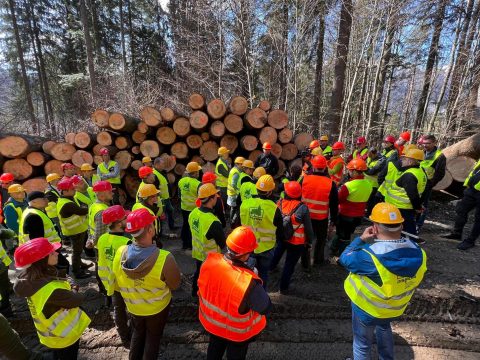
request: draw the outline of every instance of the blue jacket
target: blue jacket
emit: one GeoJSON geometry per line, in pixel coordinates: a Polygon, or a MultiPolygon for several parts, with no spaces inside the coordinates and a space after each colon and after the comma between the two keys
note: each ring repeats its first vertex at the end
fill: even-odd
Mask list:
{"type": "MultiPolygon", "coordinates": [[[[374,282],[381,285],[381,278],[369,254],[361,249],[368,249],[375,254],[378,260],[391,272],[397,275],[407,277],[412,277],[415,275],[422,264],[423,258],[422,251],[418,245],[407,239],[403,239],[392,241],[375,240],[374,244],[367,244],[358,237],[356,237],[340,256],[340,263],[349,271],[356,274],[368,276],[374,282]]],[[[355,313],[365,325],[378,325],[387,323],[395,319],[377,319],[368,314],[352,303],[352,309],[355,313]]]]}
{"type": "MultiPolygon", "coordinates": [[[[3,210],[5,219],[5,223],[9,229],[13,230],[17,235],[19,231],[19,222],[20,220],[16,211],[10,206],[5,206],[3,210]]],[[[22,202],[18,202],[12,198],[8,198],[10,199],[5,203],[11,203],[16,207],[21,207],[23,212],[23,210],[29,205],[26,201],[22,202]]]]}

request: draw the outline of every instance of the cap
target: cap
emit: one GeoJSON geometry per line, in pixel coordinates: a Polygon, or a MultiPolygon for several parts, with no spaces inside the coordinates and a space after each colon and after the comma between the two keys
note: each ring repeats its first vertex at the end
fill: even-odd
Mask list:
{"type": "Polygon", "coordinates": [[[104,147],[105,148],[101,148],[100,151],[100,155],[109,155],[109,151],[108,149],[104,147]]]}
{"type": "Polygon", "coordinates": [[[46,197],[46,196],[43,192],[39,191],[33,191],[29,193],[28,193],[27,197],[27,201],[29,202],[38,199],[45,199],[46,197]]]}
{"type": "Polygon", "coordinates": [[[81,176],[77,175],[75,175],[71,177],[71,179],[73,186],[75,186],[83,182],[84,182],[84,180],[81,176]]]}

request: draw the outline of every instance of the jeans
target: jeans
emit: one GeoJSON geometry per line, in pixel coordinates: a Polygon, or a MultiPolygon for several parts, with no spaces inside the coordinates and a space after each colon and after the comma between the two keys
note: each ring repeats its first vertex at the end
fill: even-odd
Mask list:
{"type": "Polygon", "coordinates": [[[59,349],[52,349],[53,351],[53,359],[56,360],[73,360],[77,359],[79,348],[79,340],[77,340],[77,342],[65,348],[59,349]]]}
{"type": "Polygon", "coordinates": [[[130,348],[129,360],[153,360],[158,358],[159,347],[165,325],[167,320],[170,307],[170,303],[164,310],[157,314],[149,316],[140,316],[132,315],[132,323],[133,331],[130,348]]]}
{"type": "Polygon", "coordinates": [[[191,249],[192,247],[192,236],[190,228],[188,221],[189,216],[191,212],[186,210],[181,209],[182,213],[183,222],[181,232],[182,244],[182,248],[185,249],[191,249]]]}
{"type": "Polygon", "coordinates": [[[328,219],[319,220],[313,219],[311,220],[312,224],[313,230],[316,236],[317,240],[315,244],[314,251],[314,264],[320,264],[324,263],[325,259],[325,247],[328,230],[328,219]]]}
{"type": "Polygon", "coordinates": [[[170,230],[174,230],[175,226],[174,215],[174,209],[173,207],[170,199],[165,199],[164,202],[164,207],[167,218],[168,224],[170,230]]]}
{"type": "Polygon", "coordinates": [[[197,297],[198,288],[198,284],[197,284],[200,272],[200,269],[202,265],[202,262],[199,260],[195,259],[196,265],[196,270],[193,276],[192,283],[192,293],[191,293],[193,297],[197,297]]]}
{"type": "Polygon", "coordinates": [[[296,264],[304,252],[305,248],[305,244],[294,245],[290,243],[286,242],[279,242],[274,250],[274,254],[272,259],[270,268],[273,270],[278,264],[286,250],[287,253],[282,273],[280,280],[280,290],[284,291],[288,290],[290,284],[291,278],[294,272],[296,264]]]}
{"type": "Polygon", "coordinates": [[[116,327],[119,335],[122,340],[130,340],[130,330],[128,324],[128,320],[129,316],[127,311],[125,302],[120,293],[115,291],[112,297],[113,307],[113,316],[116,327]]]}
{"type": "Polygon", "coordinates": [[[392,331],[390,323],[382,325],[365,325],[360,319],[353,310],[352,315],[353,345],[353,360],[371,360],[371,350],[375,337],[378,351],[379,360],[394,360],[394,343],[392,331]]]}
{"type": "Polygon", "coordinates": [[[249,344],[252,340],[250,339],[246,341],[240,342],[236,342],[225,339],[212,334],[210,334],[210,339],[207,352],[207,360],[222,360],[226,350],[227,360],[242,360],[246,358],[247,353],[249,344]]]}
{"type": "Polygon", "coordinates": [[[331,246],[332,254],[339,257],[350,243],[352,234],[354,233],[356,228],[361,224],[362,217],[350,217],[339,214],[336,226],[336,232],[337,236],[334,242],[333,241],[331,246]]]}
{"type": "Polygon", "coordinates": [[[263,282],[263,286],[265,290],[267,287],[268,275],[273,257],[274,252],[273,248],[269,250],[258,254],[253,255],[256,260],[256,267],[258,271],[258,275],[261,279],[263,282]]]}
{"type": "MultiPolygon", "coordinates": [[[[404,219],[403,227],[403,231],[404,231],[413,235],[417,235],[416,218],[416,211],[412,209],[399,209],[401,214],[404,219]]],[[[410,240],[415,241],[413,238],[410,240]]]]}
{"type": "Polygon", "coordinates": [[[473,226],[469,235],[465,240],[466,242],[475,243],[476,239],[480,236],[480,192],[470,188],[465,189],[463,198],[457,203],[454,230],[455,233],[462,234],[464,227],[468,220],[468,216],[469,212],[475,209],[475,215],[474,222],[473,226]]]}

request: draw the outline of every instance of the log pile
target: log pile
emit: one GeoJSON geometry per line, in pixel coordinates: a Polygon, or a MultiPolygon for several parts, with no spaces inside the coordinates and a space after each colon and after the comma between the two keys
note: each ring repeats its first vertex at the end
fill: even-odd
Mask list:
{"type": "Polygon", "coordinates": [[[79,168],[83,163],[97,164],[101,162],[100,151],[101,147],[107,147],[113,159],[119,163],[125,189],[130,196],[134,196],[138,185],[136,171],[141,165],[142,156],[156,157],[161,156],[166,160],[169,181],[174,182],[182,176],[189,161],[198,161],[206,172],[214,169],[218,148],[224,146],[230,149],[231,159],[239,155],[254,161],[261,152],[261,144],[267,141],[272,144],[272,151],[279,159],[281,171],[275,177],[281,177],[287,166],[312,139],[311,135],[307,133],[298,134],[294,137],[293,131],[288,128],[288,114],[282,110],[272,109],[270,103],[266,100],[261,101],[257,107],[249,108],[249,103],[244,97],[235,96],[226,104],[220,99],[207,100],[200,94],[194,93],[187,99],[191,109],[190,114],[179,114],[169,107],[158,109],[152,106],[147,106],[142,109],[137,118],[114,112],[98,109],[91,114],[91,120],[98,129],[95,133],[80,132],[66,134],[64,141],[59,142],[22,135],[3,136],[0,140],[0,154],[3,158],[3,172],[12,172],[17,180],[23,181],[29,190],[35,189],[42,190],[45,184],[40,178],[51,172],[61,173],[61,162],[71,162],[79,168]]]}

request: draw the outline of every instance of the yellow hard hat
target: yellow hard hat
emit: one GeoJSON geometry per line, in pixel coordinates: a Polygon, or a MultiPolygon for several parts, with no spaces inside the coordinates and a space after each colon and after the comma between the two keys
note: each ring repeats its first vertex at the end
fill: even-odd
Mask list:
{"type": "Polygon", "coordinates": [[[231,151],[230,150],[223,146],[219,148],[218,151],[218,155],[222,155],[227,154],[231,151]]]}
{"type": "Polygon", "coordinates": [[[194,172],[199,171],[201,170],[201,166],[196,162],[189,162],[186,167],[186,171],[189,173],[193,173],[194,172]]]}
{"type": "Polygon", "coordinates": [[[318,147],[314,148],[311,152],[311,154],[312,156],[323,155],[323,151],[322,151],[321,147],[318,147]]]}
{"type": "Polygon", "coordinates": [[[234,161],[235,165],[236,164],[242,165],[245,160],[245,158],[240,156],[238,157],[236,157],[234,161]]]}
{"type": "MultiPolygon", "coordinates": [[[[83,171],[90,171],[95,169],[90,165],[91,164],[86,163],[85,163],[81,165],[80,170],[83,171]]],[[[47,180],[48,182],[48,178],[47,176],[47,180]]]]}
{"type": "Polygon", "coordinates": [[[62,177],[57,173],[51,173],[46,176],[46,181],[49,182],[60,179],[62,177]]]}
{"type": "Polygon", "coordinates": [[[322,141],[328,141],[329,140],[327,135],[322,135],[319,140],[322,141]]]}
{"type": "Polygon", "coordinates": [[[273,177],[270,175],[262,175],[258,180],[256,184],[256,187],[258,190],[266,192],[273,191],[275,187],[275,183],[273,177]]]}
{"type": "Polygon", "coordinates": [[[25,192],[25,189],[21,186],[23,185],[17,184],[13,184],[8,187],[8,194],[15,193],[25,192]]]}
{"type": "Polygon", "coordinates": [[[265,175],[266,175],[266,171],[265,168],[261,167],[258,167],[254,170],[253,175],[254,177],[258,179],[262,176],[265,175]]]}
{"type": "Polygon", "coordinates": [[[373,209],[369,219],[374,222],[382,224],[400,224],[404,222],[404,220],[399,210],[395,205],[388,203],[382,202],[384,203],[378,203],[373,209]]]}
{"type": "Polygon", "coordinates": [[[219,190],[211,183],[207,183],[202,185],[201,185],[198,190],[198,198],[200,199],[204,199],[209,197],[213,195],[218,193],[219,190]]]}
{"type": "Polygon", "coordinates": [[[423,161],[424,159],[424,153],[422,150],[418,149],[410,149],[406,151],[405,151],[404,155],[402,155],[403,157],[410,158],[420,161],[423,161]]]}
{"type": "Polygon", "coordinates": [[[407,144],[409,145],[405,145],[403,149],[403,153],[405,153],[410,150],[415,149],[420,149],[414,144],[407,144]]]}
{"type": "Polygon", "coordinates": [[[158,194],[161,192],[152,184],[146,184],[139,190],[138,194],[140,198],[147,198],[158,194]]]}
{"type": "Polygon", "coordinates": [[[151,157],[147,156],[146,156],[142,158],[142,163],[152,162],[152,161],[151,157]]]}
{"type": "Polygon", "coordinates": [[[242,166],[243,167],[253,169],[255,168],[253,162],[253,161],[247,159],[243,161],[242,166]]]}

